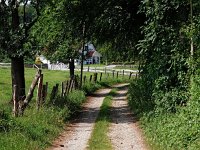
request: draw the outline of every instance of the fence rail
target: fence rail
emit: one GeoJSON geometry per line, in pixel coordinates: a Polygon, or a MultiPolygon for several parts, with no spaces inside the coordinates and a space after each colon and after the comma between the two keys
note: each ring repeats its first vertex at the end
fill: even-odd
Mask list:
{"type": "MultiPolygon", "coordinates": [[[[83,71],[86,72],[105,73],[112,73],[112,75],[114,71],[114,73],[118,73],[120,75],[130,75],[131,72],[131,74],[136,76],[136,73],[137,75],[139,71],[138,70],[128,69],[119,69],[108,67],[94,67],[86,66],[88,67],[83,67],[83,71]]],[[[81,67],[80,69],[80,66],[76,66],[76,70],[80,71],[81,67]]]]}
{"type": "Polygon", "coordinates": [[[11,67],[11,63],[0,63],[0,67],[3,67],[1,68],[5,67],[8,68],[6,67],[11,67]]]}

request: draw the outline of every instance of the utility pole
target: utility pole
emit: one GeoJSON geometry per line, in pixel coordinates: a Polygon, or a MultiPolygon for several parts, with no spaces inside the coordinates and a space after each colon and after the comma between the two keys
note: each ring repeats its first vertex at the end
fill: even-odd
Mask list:
{"type": "Polygon", "coordinates": [[[83,32],[82,45],[81,59],[81,70],[80,83],[80,87],[82,87],[83,71],[83,62],[84,56],[85,42],[85,22],[83,22],[83,32]]]}

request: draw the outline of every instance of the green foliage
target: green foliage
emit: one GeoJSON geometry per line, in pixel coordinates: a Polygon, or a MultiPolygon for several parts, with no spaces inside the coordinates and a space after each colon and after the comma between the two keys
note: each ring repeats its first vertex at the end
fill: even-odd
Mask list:
{"type": "Polygon", "coordinates": [[[34,40],[29,34],[33,25],[37,22],[37,17],[39,17],[40,13],[39,13],[43,8],[41,7],[45,5],[44,4],[43,2],[36,1],[34,0],[30,0],[27,5],[27,2],[19,1],[17,3],[13,2],[14,3],[3,1],[1,1],[0,6],[1,10],[0,11],[0,15],[2,16],[0,19],[0,35],[1,33],[0,42],[0,53],[2,52],[9,56],[10,57],[18,57],[25,56],[29,53],[31,53],[35,50],[31,48],[32,43],[34,40]],[[31,47],[27,48],[27,46],[28,45],[31,47]]]}
{"type": "Polygon", "coordinates": [[[154,105],[155,105],[150,96],[152,92],[152,90],[150,84],[148,86],[145,81],[141,79],[138,80],[133,80],[130,85],[129,88],[128,94],[129,104],[134,112],[134,113],[139,114],[142,112],[147,112],[153,109],[154,109],[154,105]],[[144,85],[146,86],[143,86],[144,85]]]}
{"type": "Polygon", "coordinates": [[[72,113],[74,113],[73,111],[75,111],[81,108],[81,105],[84,101],[86,99],[85,94],[83,91],[74,91],[72,92],[68,95],[67,107],[68,106],[72,111],[72,113]]]}
{"type": "Polygon", "coordinates": [[[145,115],[142,117],[142,121],[144,124],[144,129],[150,140],[150,142],[156,143],[156,146],[160,147],[160,149],[164,148],[171,149],[197,149],[200,145],[199,141],[200,139],[200,123],[200,114],[199,107],[200,103],[199,96],[200,92],[199,87],[200,86],[199,79],[199,75],[195,76],[192,84],[190,101],[184,107],[180,107],[176,108],[177,112],[174,114],[167,113],[163,114],[164,113],[161,114],[155,111],[156,112],[151,113],[151,115],[145,115]]]}
{"type": "MultiPolygon", "coordinates": [[[[54,136],[58,134],[58,133],[61,129],[63,122],[61,119],[60,110],[56,109],[52,107],[50,108],[43,108],[39,113],[35,110],[28,110],[28,115],[31,115],[31,117],[16,118],[10,117],[5,120],[9,123],[9,127],[8,130],[4,130],[0,132],[0,148],[3,149],[33,149],[44,149],[44,146],[49,144],[49,140],[53,140],[52,136],[54,136]],[[29,143],[27,146],[27,142],[29,143]],[[31,142],[31,146],[30,148],[30,144],[31,142]]],[[[3,126],[3,124],[0,125],[3,126]]],[[[4,126],[5,128],[5,123],[4,126]]]]}
{"type": "Polygon", "coordinates": [[[91,94],[95,91],[101,87],[101,85],[97,83],[98,84],[91,83],[87,83],[83,85],[82,89],[85,93],[90,94],[91,94]]]}
{"type": "MultiPolygon", "coordinates": [[[[82,32],[78,34],[77,32],[78,32],[75,27],[80,26],[78,25],[74,25],[73,22],[72,18],[70,18],[71,13],[75,13],[75,7],[73,10],[69,8],[71,3],[70,1],[60,0],[58,1],[54,1],[45,7],[41,14],[39,20],[36,25],[35,25],[31,34],[35,38],[37,42],[40,46],[38,50],[39,51],[47,57],[50,61],[54,62],[59,61],[64,63],[68,63],[70,59],[74,59],[78,57],[78,50],[79,50],[81,46],[80,39],[82,35],[82,32]]],[[[80,19],[79,17],[76,18],[80,19]]]]}
{"type": "Polygon", "coordinates": [[[141,123],[145,133],[148,139],[149,145],[151,145],[153,149],[167,149],[171,150],[180,149],[187,149],[196,150],[200,145],[199,141],[200,139],[200,109],[199,111],[200,101],[199,97],[200,89],[199,91],[200,84],[199,75],[194,77],[190,93],[191,95],[189,99],[187,92],[180,91],[176,91],[177,89],[171,90],[173,91],[158,93],[162,90],[152,93],[157,95],[153,97],[154,101],[151,100],[148,93],[149,91],[148,87],[140,80],[131,83],[129,91],[129,103],[134,113],[137,113],[140,118],[141,123]],[[178,101],[181,102],[181,100],[187,100],[181,104],[177,104],[178,101]]]}
{"type": "Polygon", "coordinates": [[[188,37],[179,35],[181,34],[182,27],[189,24],[186,20],[189,18],[187,14],[179,12],[185,11],[188,5],[184,2],[179,2],[175,3],[171,1],[146,1],[141,5],[143,12],[147,15],[147,20],[143,29],[144,35],[144,39],[140,41],[138,45],[138,49],[140,50],[141,57],[144,58],[144,63],[142,68],[142,72],[141,76],[146,83],[143,83],[149,85],[153,92],[149,93],[149,98],[154,101],[156,105],[156,109],[161,109],[164,111],[176,112],[176,105],[181,105],[187,102],[188,96],[188,90],[190,74],[189,66],[188,61],[190,57],[190,54],[188,49],[190,41],[188,37]]]}
{"type": "Polygon", "coordinates": [[[84,101],[86,99],[85,94],[83,91],[77,90],[73,90],[73,91],[68,94],[68,95],[64,97],[58,96],[53,100],[49,100],[48,105],[48,106],[55,107],[55,106],[59,108],[57,109],[60,109],[60,113],[63,119],[63,120],[67,121],[67,119],[70,119],[68,118],[79,110],[81,109],[81,105],[84,101]]]}
{"type": "Polygon", "coordinates": [[[155,1],[143,0],[141,6],[141,12],[146,13],[146,21],[143,29],[144,39],[138,43],[138,50],[140,50],[140,57],[143,58],[141,78],[131,83],[129,93],[129,102],[134,112],[139,113],[140,115],[144,130],[149,140],[150,145],[152,145],[152,149],[196,149],[200,146],[199,139],[200,130],[199,121],[199,99],[197,95],[199,95],[198,82],[199,74],[195,75],[195,71],[199,65],[198,56],[199,58],[199,36],[198,32],[199,26],[196,19],[199,15],[199,1],[189,1],[165,0],[155,1]],[[191,38],[193,38],[194,46],[195,47],[194,56],[191,56],[190,48],[191,46],[191,38]],[[193,16],[191,16],[191,6],[193,6],[193,16]]]}

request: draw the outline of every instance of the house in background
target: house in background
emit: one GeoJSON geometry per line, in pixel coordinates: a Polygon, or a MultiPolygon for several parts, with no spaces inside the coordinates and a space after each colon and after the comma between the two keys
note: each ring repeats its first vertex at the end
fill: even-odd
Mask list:
{"type": "MultiPolygon", "coordinates": [[[[90,43],[85,44],[86,48],[87,46],[87,51],[84,52],[85,60],[84,59],[83,64],[99,64],[101,63],[101,59],[102,55],[98,52],[96,50],[93,44],[89,42],[90,43]]],[[[81,58],[76,60],[75,61],[75,65],[80,65],[81,63],[81,58]]],[[[80,55],[81,55],[82,50],[79,51],[80,55]]]]}
{"type": "Polygon", "coordinates": [[[49,70],[51,67],[50,61],[43,55],[38,55],[35,60],[35,64],[38,65],[46,65],[49,70]]]}

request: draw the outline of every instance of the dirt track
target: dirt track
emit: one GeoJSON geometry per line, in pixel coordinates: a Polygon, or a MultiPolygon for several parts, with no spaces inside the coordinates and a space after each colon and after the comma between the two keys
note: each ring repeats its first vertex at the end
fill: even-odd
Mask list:
{"type": "MultiPolygon", "coordinates": [[[[112,122],[111,122],[108,135],[112,143],[113,149],[120,150],[147,150],[147,149],[142,138],[141,132],[137,124],[137,120],[131,115],[129,107],[127,105],[127,100],[126,96],[127,90],[127,84],[120,84],[116,86],[113,86],[119,88],[118,93],[114,98],[112,106],[111,111],[112,122]]],[[[83,110],[79,116],[67,126],[64,132],[53,142],[52,147],[48,148],[48,150],[83,150],[87,149],[88,143],[94,124],[99,112],[100,107],[102,104],[103,100],[106,96],[112,89],[103,89],[96,92],[91,96],[87,97],[87,101],[83,106],[83,110]]]]}
{"type": "Polygon", "coordinates": [[[120,85],[121,86],[115,86],[119,88],[117,95],[113,98],[113,100],[111,110],[111,114],[112,122],[110,126],[110,130],[109,134],[108,134],[111,140],[113,147],[113,149],[118,150],[146,150],[147,148],[142,138],[141,132],[139,128],[137,123],[137,119],[133,117],[127,103],[127,90],[128,90],[127,86],[124,87],[120,85]]]}
{"type": "Polygon", "coordinates": [[[51,148],[48,149],[51,150],[82,150],[86,149],[88,141],[92,132],[93,127],[95,123],[95,121],[97,117],[104,98],[109,93],[111,89],[101,89],[103,90],[99,90],[92,95],[94,96],[91,96],[87,97],[87,100],[83,107],[83,110],[78,118],[75,120],[66,128],[65,132],[61,134],[59,138],[54,142],[51,148]]]}

